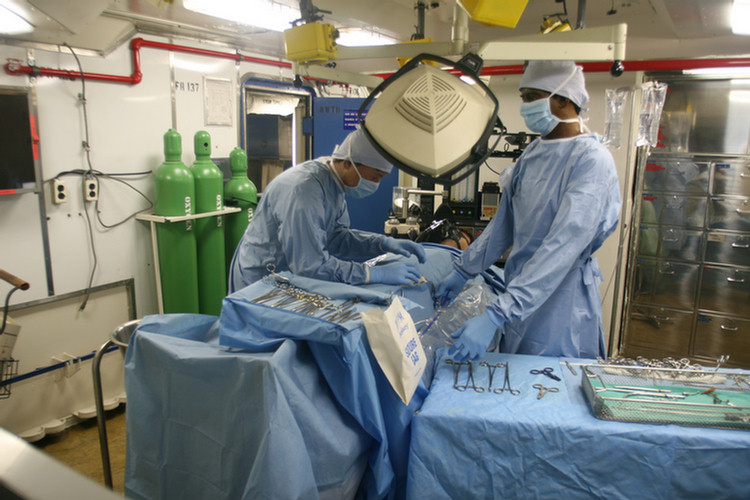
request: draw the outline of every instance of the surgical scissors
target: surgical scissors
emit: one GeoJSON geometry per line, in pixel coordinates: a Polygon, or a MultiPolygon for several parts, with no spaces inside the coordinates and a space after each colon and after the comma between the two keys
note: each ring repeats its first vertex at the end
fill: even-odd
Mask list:
{"type": "Polygon", "coordinates": [[[530,370],[529,374],[542,374],[557,381],[560,381],[561,379],[553,373],[553,368],[549,367],[545,367],[544,369],[540,370],[534,369],[530,370]]]}
{"type": "Polygon", "coordinates": [[[548,392],[559,392],[559,389],[555,387],[546,387],[541,384],[535,384],[532,386],[534,389],[538,389],[539,392],[537,396],[537,399],[541,399],[548,392]]]}

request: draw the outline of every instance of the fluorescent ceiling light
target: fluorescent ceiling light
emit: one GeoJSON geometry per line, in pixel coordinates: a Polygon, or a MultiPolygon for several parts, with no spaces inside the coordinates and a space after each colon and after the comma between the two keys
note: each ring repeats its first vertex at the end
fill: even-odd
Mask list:
{"type": "Polygon", "coordinates": [[[342,28],[338,30],[340,32],[336,42],[339,45],[350,47],[371,46],[388,45],[395,44],[398,40],[392,37],[375,32],[371,30],[342,28]]]}
{"type": "Polygon", "coordinates": [[[721,68],[704,68],[683,70],[683,74],[690,75],[712,76],[719,77],[727,77],[731,78],[742,77],[750,77],[750,67],[723,67],[721,68]]]}
{"type": "Polygon", "coordinates": [[[750,35],[750,0],[734,0],[733,2],[731,18],[731,29],[734,34],[743,35],[750,35]]]}
{"type": "Polygon", "coordinates": [[[281,32],[291,27],[291,23],[301,17],[300,10],[271,0],[183,0],[183,6],[188,10],[243,24],[281,32]]]}
{"type": "Polygon", "coordinates": [[[730,102],[747,105],[750,104],[750,91],[746,90],[733,90],[729,92],[729,98],[730,102]]]}
{"type": "Polygon", "coordinates": [[[34,27],[22,17],[5,6],[0,5],[0,33],[8,35],[15,35],[32,32],[34,27]]]}

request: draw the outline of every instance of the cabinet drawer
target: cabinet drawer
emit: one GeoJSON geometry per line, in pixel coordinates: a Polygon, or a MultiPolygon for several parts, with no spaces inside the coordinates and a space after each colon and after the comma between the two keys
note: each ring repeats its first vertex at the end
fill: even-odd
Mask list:
{"type": "Polygon", "coordinates": [[[646,193],[642,196],[641,213],[641,222],[645,224],[654,224],[670,226],[704,228],[706,209],[706,197],[646,193]]]}
{"type": "Polygon", "coordinates": [[[684,356],[688,354],[690,340],[691,326],[693,314],[689,312],[670,311],[662,308],[643,306],[634,306],[630,314],[626,340],[627,344],[650,348],[668,352],[673,356],[684,356]]]}
{"type": "Polygon", "coordinates": [[[643,259],[636,259],[636,270],[634,300],[639,303],[645,303],[678,308],[690,309],[694,308],[699,272],[699,264],[678,263],[674,262],[643,259]]]}
{"type": "Polygon", "coordinates": [[[723,355],[729,355],[731,363],[747,366],[750,362],[750,320],[742,320],[713,315],[699,314],[698,319],[694,344],[694,355],[708,357],[712,359],[716,359],[723,355]]]}
{"type": "Polygon", "coordinates": [[[710,199],[709,210],[709,218],[708,227],[712,229],[727,229],[747,232],[750,231],[750,198],[743,198],[714,197],[710,199]]]}
{"type": "Polygon", "coordinates": [[[639,256],[666,258],[673,260],[680,260],[699,261],[701,258],[703,231],[675,227],[653,226],[641,226],[639,238],[639,256]]]}
{"type": "Polygon", "coordinates": [[[711,164],[707,162],[695,162],[683,160],[652,160],[647,163],[644,175],[644,191],[663,191],[683,193],[704,194],[708,193],[709,177],[711,164]]]}
{"type": "Polygon", "coordinates": [[[714,179],[713,183],[712,194],[719,195],[741,195],[750,196],[750,163],[744,162],[732,163],[729,162],[725,163],[716,163],[714,170],[714,179]]]}
{"type": "Polygon", "coordinates": [[[700,309],[708,309],[714,311],[750,317],[750,271],[716,266],[704,266],[700,294],[699,305],[700,309]]]}
{"type": "Polygon", "coordinates": [[[715,263],[750,267],[750,235],[741,235],[729,233],[715,232],[708,232],[707,239],[705,261],[715,263]]]}

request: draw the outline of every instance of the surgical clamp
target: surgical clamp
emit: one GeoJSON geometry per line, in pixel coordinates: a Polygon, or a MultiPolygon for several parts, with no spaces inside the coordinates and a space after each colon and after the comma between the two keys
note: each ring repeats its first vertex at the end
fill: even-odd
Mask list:
{"type": "Polygon", "coordinates": [[[520,394],[520,390],[514,389],[511,388],[509,377],[509,363],[505,363],[505,370],[504,383],[502,388],[497,388],[492,392],[498,393],[502,393],[506,391],[510,392],[511,395],[516,396],[520,394]]]}
{"type": "Polygon", "coordinates": [[[538,389],[539,392],[536,399],[540,399],[546,395],[546,393],[551,392],[559,392],[559,389],[555,387],[546,387],[541,384],[535,384],[532,386],[534,389],[538,389]]]}
{"type": "Polygon", "coordinates": [[[493,392],[492,384],[495,372],[497,368],[502,368],[506,366],[506,363],[491,364],[485,361],[480,361],[480,366],[488,367],[489,377],[489,382],[487,390],[489,392],[493,392]]]}
{"type": "Polygon", "coordinates": [[[529,374],[542,374],[557,381],[561,380],[558,376],[553,373],[553,369],[550,367],[545,367],[544,369],[540,370],[534,369],[530,370],[529,374]]]}
{"type": "Polygon", "coordinates": [[[477,386],[474,380],[473,367],[472,361],[458,362],[451,359],[447,359],[446,362],[454,366],[454,388],[463,392],[470,388],[476,392],[481,393],[485,391],[484,387],[477,386]],[[458,377],[462,365],[468,365],[468,374],[466,382],[464,385],[458,385],[458,377]]]}

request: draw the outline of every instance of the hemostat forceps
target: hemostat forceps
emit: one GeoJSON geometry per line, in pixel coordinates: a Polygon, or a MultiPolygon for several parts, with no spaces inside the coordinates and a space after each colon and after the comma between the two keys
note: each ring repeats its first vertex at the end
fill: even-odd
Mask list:
{"type": "Polygon", "coordinates": [[[538,389],[539,392],[537,396],[537,399],[541,399],[548,392],[559,392],[559,389],[555,387],[546,387],[541,384],[535,384],[532,386],[534,389],[538,389]]]}
{"type": "Polygon", "coordinates": [[[451,359],[447,359],[446,362],[452,365],[454,370],[454,388],[463,392],[470,388],[477,392],[481,393],[485,391],[484,387],[478,386],[475,383],[474,378],[472,361],[458,362],[451,359]],[[465,385],[459,385],[458,382],[459,373],[462,365],[468,365],[468,375],[465,385]]]}

